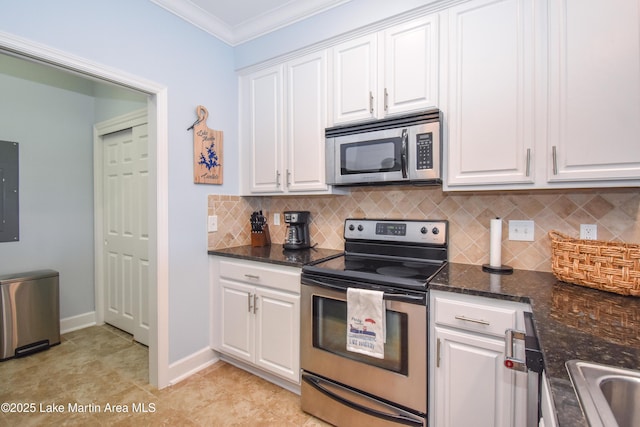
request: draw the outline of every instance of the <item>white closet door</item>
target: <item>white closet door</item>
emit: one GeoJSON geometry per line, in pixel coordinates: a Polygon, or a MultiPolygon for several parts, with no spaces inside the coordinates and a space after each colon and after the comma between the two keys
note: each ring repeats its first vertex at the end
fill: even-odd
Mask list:
{"type": "Polygon", "coordinates": [[[105,311],[105,321],[134,335],[135,340],[147,345],[149,341],[149,301],[148,294],[149,272],[148,241],[149,240],[147,191],[149,173],[147,124],[103,136],[103,192],[105,249],[104,253],[105,311]]]}

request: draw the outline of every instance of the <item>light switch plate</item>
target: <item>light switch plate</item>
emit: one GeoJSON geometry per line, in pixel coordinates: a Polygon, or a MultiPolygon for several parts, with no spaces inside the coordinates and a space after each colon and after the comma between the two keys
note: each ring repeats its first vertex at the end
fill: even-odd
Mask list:
{"type": "Polygon", "coordinates": [[[208,223],[207,228],[208,232],[215,232],[218,230],[217,215],[210,215],[212,216],[208,216],[208,223]]]}
{"type": "Polygon", "coordinates": [[[280,213],[274,213],[273,216],[273,222],[274,226],[280,225],[280,213]]]}
{"type": "Polygon", "coordinates": [[[516,241],[534,241],[534,227],[535,229],[534,221],[530,220],[509,220],[509,240],[516,241]]]}

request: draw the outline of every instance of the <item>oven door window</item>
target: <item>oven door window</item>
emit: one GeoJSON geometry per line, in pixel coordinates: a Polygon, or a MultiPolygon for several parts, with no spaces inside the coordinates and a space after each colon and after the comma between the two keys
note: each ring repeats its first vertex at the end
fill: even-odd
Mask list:
{"type": "Polygon", "coordinates": [[[357,353],[347,351],[347,305],[345,301],[313,295],[313,343],[314,347],[330,352],[334,354],[405,375],[408,373],[408,347],[407,314],[386,309],[386,341],[384,347],[384,359],[379,359],[357,353]]]}
{"type": "Polygon", "coordinates": [[[368,173],[392,172],[401,171],[401,137],[389,138],[363,142],[344,143],[340,145],[340,159],[341,175],[368,173]]]}

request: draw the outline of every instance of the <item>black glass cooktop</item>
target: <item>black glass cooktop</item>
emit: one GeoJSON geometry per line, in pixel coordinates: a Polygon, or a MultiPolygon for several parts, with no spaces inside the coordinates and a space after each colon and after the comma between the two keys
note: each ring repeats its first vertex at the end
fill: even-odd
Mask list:
{"type": "Polygon", "coordinates": [[[432,277],[439,272],[446,262],[425,260],[405,259],[394,257],[379,257],[364,255],[344,254],[344,255],[314,264],[303,267],[303,274],[312,274],[320,276],[339,278],[355,282],[370,283],[404,287],[415,289],[424,289],[432,277]]]}

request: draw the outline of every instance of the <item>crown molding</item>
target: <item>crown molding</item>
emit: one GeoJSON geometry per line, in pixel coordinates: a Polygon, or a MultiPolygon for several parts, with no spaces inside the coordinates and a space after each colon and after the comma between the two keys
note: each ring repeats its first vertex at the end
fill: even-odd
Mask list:
{"type": "Polygon", "coordinates": [[[216,37],[228,44],[233,46],[233,33],[231,27],[216,17],[198,6],[187,0],[149,0],[152,2],[186,21],[191,24],[216,37]]]}
{"type": "Polygon", "coordinates": [[[252,18],[232,27],[204,9],[188,0],[149,0],[154,3],[184,20],[221,40],[225,43],[233,47],[304,19],[348,2],[351,0],[308,0],[289,3],[265,13],[252,18]]]}

